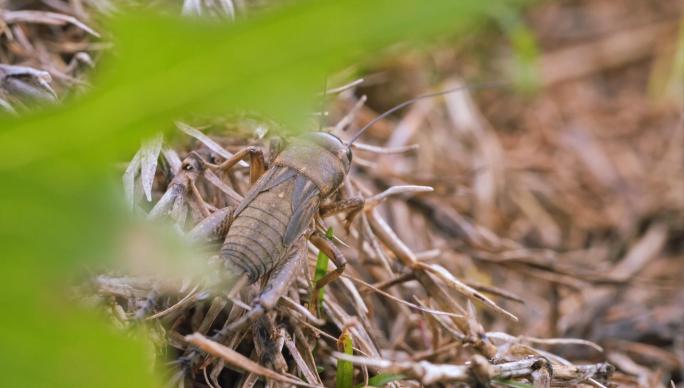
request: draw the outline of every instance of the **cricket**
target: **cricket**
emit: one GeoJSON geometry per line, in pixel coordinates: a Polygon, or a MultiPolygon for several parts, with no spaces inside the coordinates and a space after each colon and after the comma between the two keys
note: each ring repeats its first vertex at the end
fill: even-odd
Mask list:
{"type": "MultiPolygon", "coordinates": [[[[337,244],[342,240],[326,238],[325,218],[342,215],[345,230],[359,215],[384,244],[397,250],[397,255],[425,286],[439,292],[428,267],[424,267],[414,258],[405,256],[406,248],[375,210],[376,206],[389,196],[433,191],[429,186],[395,185],[378,194],[348,195],[342,188],[350,184],[354,149],[380,154],[395,154],[415,151],[415,146],[384,148],[356,142],[368,129],[394,112],[421,100],[481,88],[500,88],[500,83],[461,86],[419,96],[396,105],[371,120],[352,134],[320,130],[300,133],[283,141],[277,141],[268,154],[258,146],[246,146],[231,154],[201,132],[185,124],[177,124],[182,131],[202,141],[208,150],[192,151],[181,161],[175,154],[164,154],[177,171],[164,193],[148,213],[150,220],[169,218],[178,225],[185,224],[188,204],[199,219],[189,231],[182,233],[195,244],[214,244],[217,252],[215,258],[219,281],[205,290],[215,296],[199,332],[206,332],[228,301],[233,301],[233,307],[224,326],[210,338],[224,341],[241,333],[249,325],[254,333],[255,343],[261,343],[261,363],[282,370],[285,362],[277,349],[277,325],[268,315],[284,297],[290,307],[296,306],[286,295],[292,295],[292,287],[306,265],[310,245],[334,262],[334,268],[313,281],[309,293],[309,308],[295,307],[307,324],[320,324],[324,322],[314,313],[319,291],[342,276],[348,261],[337,244]],[[247,169],[250,185],[243,196],[220,179],[237,167],[247,169]],[[204,199],[202,187],[209,184],[231,201],[226,207],[217,208],[204,199]]],[[[178,361],[182,367],[176,378],[181,381],[195,374],[208,360],[203,348],[187,347],[178,361]]],[[[160,293],[155,289],[134,315],[140,319],[156,319],[165,315],[167,310],[149,315],[160,293]]],[[[468,292],[504,315],[511,316],[492,301],[469,287],[468,292]]],[[[366,99],[362,96],[341,121],[348,125],[366,99]]],[[[443,309],[452,303],[449,296],[441,290],[443,309]]],[[[156,144],[147,144],[142,148],[159,147],[158,139],[156,144]]],[[[479,346],[486,346],[483,342],[476,340],[479,346]]],[[[337,124],[338,131],[346,126],[337,124]]],[[[433,270],[438,277],[445,275],[433,270]]],[[[183,304],[182,300],[170,309],[183,304]]],[[[125,174],[124,181],[131,181],[125,174]]]]}
{"type": "MultiPolygon", "coordinates": [[[[196,185],[197,175],[206,171],[227,172],[244,159],[249,158],[249,175],[252,186],[237,206],[218,209],[198,223],[187,235],[194,241],[210,241],[223,240],[219,256],[231,289],[227,295],[233,295],[245,286],[266,278],[265,284],[246,314],[225,328],[230,331],[237,329],[272,309],[291,284],[306,259],[306,240],[323,252],[334,262],[336,269],[317,281],[314,292],[338,278],[345,271],[346,259],[334,243],[325,237],[324,230],[314,221],[341,213],[347,213],[347,225],[363,209],[365,200],[360,197],[331,200],[341,187],[350,171],[353,159],[352,147],[365,131],[378,121],[398,110],[420,100],[480,87],[498,87],[496,83],[461,87],[420,96],[401,103],[383,113],[360,129],[346,142],[333,133],[322,131],[306,132],[293,138],[276,156],[267,171],[264,152],[256,146],[247,146],[219,164],[211,163],[194,151],[182,162],[181,171],[162,198],[150,212],[150,218],[156,218],[173,207],[169,205],[189,190],[203,206],[203,215],[209,213],[196,185]]],[[[405,186],[398,191],[430,191],[429,187],[405,186]]],[[[402,152],[409,148],[388,151],[402,152]]],[[[378,150],[367,145],[365,149],[378,150]]]]}
{"type": "MultiPolygon", "coordinates": [[[[330,215],[334,212],[359,211],[363,205],[363,199],[357,198],[331,203],[321,209],[321,204],[339,189],[351,167],[352,155],[350,147],[334,135],[324,132],[313,132],[294,139],[276,158],[271,167],[263,173],[263,152],[251,147],[239,152],[232,158],[219,165],[204,164],[209,168],[221,170],[233,167],[243,156],[250,155],[250,177],[259,178],[236,209],[217,212],[198,225],[191,233],[195,239],[207,234],[206,238],[215,238],[216,233],[224,230],[223,224],[228,228],[219,256],[228,274],[233,274],[236,289],[269,276],[268,281],[252,305],[252,309],[239,320],[230,326],[229,330],[237,328],[273,308],[292,282],[303,262],[306,252],[305,240],[309,240],[333,260],[338,268],[315,285],[320,288],[337,278],[344,270],[346,262],[341,252],[311,225],[315,216],[323,211],[330,215]]],[[[188,162],[183,168],[194,168],[188,162]]]]}

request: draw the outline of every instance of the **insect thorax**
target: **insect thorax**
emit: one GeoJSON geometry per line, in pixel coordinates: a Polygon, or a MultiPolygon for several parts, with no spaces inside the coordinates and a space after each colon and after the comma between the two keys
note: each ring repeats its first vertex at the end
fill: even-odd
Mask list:
{"type": "Polygon", "coordinates": [[[316,144],[305,140],[296,139],[290,144],[279,154],[274,163],[275,165],[293,168],[311,180],[319,189],[323,197],[325,197],[334,192],[342,184],[345,174],[345,167],[343,163],[336,155],[316,144]]]}

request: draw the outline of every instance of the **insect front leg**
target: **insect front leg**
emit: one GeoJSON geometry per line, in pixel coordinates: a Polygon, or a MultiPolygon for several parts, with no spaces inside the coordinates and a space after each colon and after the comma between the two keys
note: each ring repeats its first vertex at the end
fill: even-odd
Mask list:
{"type": "Polygon", "coordinates": [[[278,301],[287,291],[292,283],[299,273],[302,265],[305,261],[307,251],[304,237],[300,238],[272,271],[266,284],[263,289],[252,304],[252,309],[239,319],[227,327],[227,330],[232,331],[238,329],[247,323],[261,316],[267,311],[275,307],[278,301]]]}
{"type": "Polygon", "coordinates": [[[191,154],[183,160],[180,171],[178,173],[169,184],[167,190],[160,199],[150,211],[148,215],[148,219],[158,219],[169,213],[176,221],[181,221],[185,218],[180,215],[184,213],[185,207],[189,190],[197,197],[203,213],[209,214],[205,208],[206,204],[200,196],[194,183],[198,177],[203,168],[201,164],[199,156],[195,155],[191,154]]]}
{"type": "Polygon", "coordinates": [[[265,160],[263,151],[259,148],[254,146],[249,146],[235,153],[232,157],[217,165],[206,163],[209,167],[223,171],[227,171],[233,167],[245,157],[249,154],[250,160],[250,183],[255,183],[265,170],[265,160]]]}
{"type": "Polygon", "coordinates": [[[316,282],[314,295],[318,294],[318,290],[324,287],[339,277],[343,273],[347,263],[346,259],[340,250],[331,241],[321,234],[316,232],[310,237],[310,241],[335,263],[336,269],[327,274],[316,282]]]}
{"type": "Polygon", "coordinates": [[[199,207],[200,212],[203,217],[208,217],[211,215],[210,206],[206,202],[202,196],[196,184],[196,180],[190,180],[190,187],[199,207]]]}
{"type": "Polygon", "coordinates": [[[363,209],[365,204],[365,199],[358,197],[352,197],[320,206],[320,217],[325,218],[337,214],[345,212],[349,212],[345,219],[345,229],[348,231],[352,221],[363,209]]]}

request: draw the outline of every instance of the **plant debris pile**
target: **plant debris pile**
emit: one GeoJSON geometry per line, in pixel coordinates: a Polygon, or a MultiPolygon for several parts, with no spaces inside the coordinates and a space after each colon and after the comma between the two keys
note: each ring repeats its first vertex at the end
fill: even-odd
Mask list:
{"type": "MultiPolygon", "coordinates": [[[[682,6],[676,2],[617,0],[543,2],[527,11],[525,26],[538,39],[536,93],[512,93],[510,88],[465,89],[437,98],[424,99],[376,122],[354,146],[353,168],[335,199],[364,198],[363,211],[316,218],[316,226],[343,252],[348,262],[341,277],[319,289],[316,282],[337,267],[309,243],[307,264],[273,310],[244,327],[229,331],[230,324],[247,312],[263,281],[244,288],[235,295],[211,290],[191,281],[176,284],[114,271],[95,276],[89,289],[120,328],[146,325],[161,364],[168,368],[169,385],[193,387],[251,387],[266,380],[275,385],[331,386],[336,383],[403,386],[446,384],[469,386],[629,386],[652,387],[682,383],[684,348],[684,123],[682,6]]],[[[160,136],[146,141],[122,173],[126,202],[150,220],[168,220],[185,236],[207,216],[236,207],[250,188],[249,157],[226,171],[213,168],[249,145],[264,149],[267,168],[286,139],[276,124],[252,118],[199,118],[179,123],[171,139],[160,136]]],[[[24,110],[28,100],[55,101],[86,84],[83,71],[106,45],[90,26],[92,16],[115,8],[105,0],[2,3],[3,34],[0,49],[0,105],[9,112],[24,110]]],[[[514,58],[515,39],[491,33],[492,46],[483,54],[480,40],[402,55],[362,71],[364,80],[326,91],[322,127],[346,140],[388,108],[429,91],[452,89],[523,65],[488,58],[514,58]]],[[[245,3],[185,1],[181,12],[218,14],[229,19],[246,11],[245,3]]],[[[197,260],[216,261],[220,245],[200,241],[207,255],[197,260]]]]}

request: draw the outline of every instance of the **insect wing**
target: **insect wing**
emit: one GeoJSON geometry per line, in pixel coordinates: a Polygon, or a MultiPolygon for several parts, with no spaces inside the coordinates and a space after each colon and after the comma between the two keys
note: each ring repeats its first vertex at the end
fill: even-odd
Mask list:
{"type": "Polygon", "coordinates": [[[293,212],[292,216],[283,237],[283,242],[286,246],[291,244],[299,237],[309,224],[318,208],[320,199],[318,187],[311,181],[299,173],[295,179],[294,189],[291,204],[293,212]]]}

